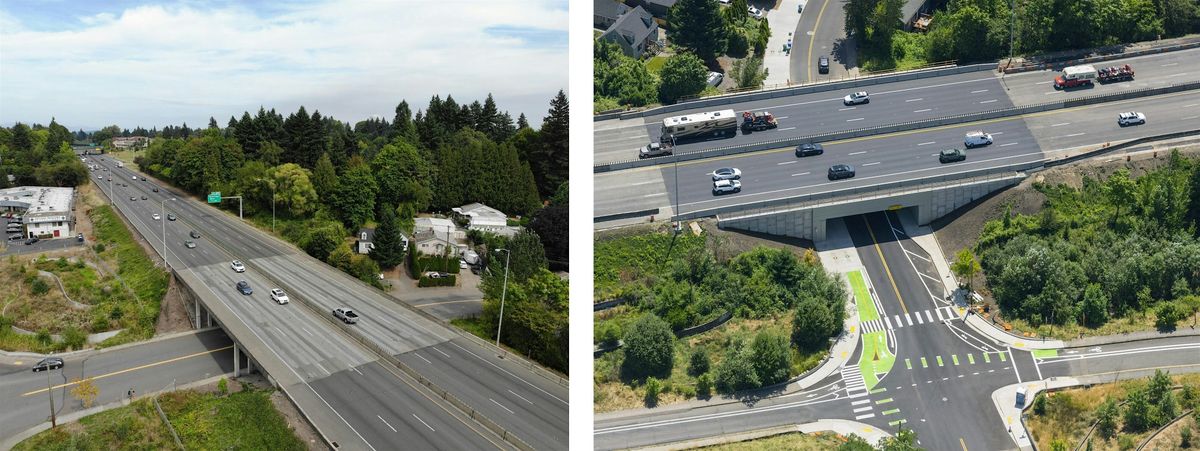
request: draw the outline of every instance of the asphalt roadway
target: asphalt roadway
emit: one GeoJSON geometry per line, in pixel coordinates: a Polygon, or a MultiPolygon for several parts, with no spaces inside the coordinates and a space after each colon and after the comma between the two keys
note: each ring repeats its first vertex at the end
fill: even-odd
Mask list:
{"type": "MultiPolygon", "coordinates": [[[[341,415],[369,443],[394,443],[399,422],[427,437],[431,448],[496,448],[496,437],[469,433],[480,426],[466,423],[440,402],[413,403],[409,393],[395,394],[402,379],[373,377],[351,384],[347,378],[367,376],[363,369],[375,359],[348,336],[330,332],[332,325],[298,305],[277,306],[268,299],[268,289],[282,286],[292,298],[300,296],[328,311],[347,305],[363,316],[355,327],[376,345],[409,363],[414,369],[537,449],[563,449],[567,442],[567,388],[530,372],[511,358],[498,358],[496,353],[458,335],[445,326],[422,317],[408,307],[232,217],[189,198],[167,202],[168,210],[179,215],[179,221],[168,223],[167,240],[174,265],[182,254],[186,266],[200,266],[200,274],[217,295],[230,298],[229,304],[253,310],[250,317],[275,319],[255,324],[304,378],[338,413],[364,409],[353,401],[363,394],[370,394],[388,405],[424,407],[404,416],[387,419],[364,414],[364,423],[352,423],[354,415],[341,415]],[[255,290],[252,303],[232,289],[237,280],[247,280],[255,290]],[[202,232],[196,249],[183,249],[182,243],[189,229],[202,232]],[[356,394],[334,389],[372,382],[373,388],[356,394]],[[227,262],[236,258],[245,262],[247,273],[234,273],[227,262]],[[321,383],[322,378],[331,378],[333,383],[321,383]]],[[[115,196],[124,209],[132,207],[135,226],[142,222],[147,236],[158,237],[161,232],[150,215],[161,212],[155,201],[172,196],[170,188],[160,187],[160,193],[151,192],[152,182],[132,181],[130,169],[118,169],[105,159],[114,178],[128,180],[129,188],[119,188],[115,196]],[[127,202],[129,196],[147,195],[151,200],[127,202]]]]}
{"type": "Polygon", "coordinates": [[[98,390],[96,406],[125,400],[129,388],[143,394],[233,373],[232,341],[219,328],[100,352],[89,352],[66,356],[64,368],[57,370],[35,373],[29,370],[38,358],[20,359],[19,364],[0,364],[0,411],[0,438],[6,438],[50,420],[49,397],[53,396],[56,415],[62,416],[82,409],[81,403],[70,395],[73,381],[91,376],[98,390]],[[48,379],[53,388],[49,396],[46,392],[48,379]]]}
{"type": "Polygon", "coordinates": [[[834,80],[849,77],[851,68],[857,67],[856,47],[852,40],[845,37],[845,15],[843,11],[846,0],[809,0],[801,14],[794,33],[793,50],[790,59],[790,80],[794,83],[807,83],[834,80]],[[825,74],[818,73],[818,58],[823,55],[830,58],[829,72],[825,74]]]}
{"type": "Polygon", "coordinates": [[[1087,348],[1063,349],[1054,357],[1035,358],[1030,352],[1010,349],[975,333],[951,312],[929,256],[906,235],[898,216],[905,211],[843,217],[873,291],[881,318],[875,322],[861,324],[865,332],[886,330],[887,346],[896,357],[890,370],[879,375],[879,384],[865,387],[857,365],[864,348],[860,345],[840,373],[836,373],[804,391],[782,395],[777,392],[743,396],[740,401],[688,409],[641,410],[625,415],[608,415],[595,423],[594,437],[596,449],[617,449],[667,443],[825,419],[842,419],[862,422],[894,433],[900,426],[915,430],[922,448],[940,450],[995,450],[1016,448],[1005,427],[1018,419],[1001,417],[992,404],[991,393],[999,387],[1063,376],[1111,376],[1115,379],[1143,376],[1146,370],[1195,368],[1200,362],[1200,341],[1197,337],[1165,338],[1087,348]]]}
{"type": "MultiPolygon", "coordinates": [[[[680,212],[685,212],[871,185],[877,183],[995,167],[1040,160],[1046,151],[1093,145],[1194,128],[1200,116],[1200,96],[1193,91],[1028,114],[1021,116],[872,136],[824,143],[825,155],[797,158],[792,147],[679,163],[680,212]],[[968,150],[966,162],[939,164],[935,153],[947,147],[962,147],[962,135],[973,130],[984,130],[994,135],[994,145],[968,150]],[[742,172],[742,192],[735,194],[712,196],[710,172],[721,167],[738,167],[742,172]],[[826,179],[826,171],[832,164],[852,164],[857,172],[856,177],[832,182],[826,179]],[[1147,114],[1147,125],[1118,127],[1116,116],[1131,109],[1147,114]]],[[[594,214],[598,216],[659,208],[666,214],[674,206],[674,165],[662,165],[595,174],[594,214]]]]}

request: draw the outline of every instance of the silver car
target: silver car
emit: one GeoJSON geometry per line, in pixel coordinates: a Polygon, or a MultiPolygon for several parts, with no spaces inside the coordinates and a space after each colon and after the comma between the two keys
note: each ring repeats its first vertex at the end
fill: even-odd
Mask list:
{"type": "Polygon", "coordinates": [[[866,91],[861,91],[846,95],[843,99],[843,103],[848,106],[851,105],[864,104],[869,103],[869,95],[866,91]]]}
{"type": "Polygon", "coordinates": [[[737,180],[741,178],[741,171],[737,168],[719,168],[713,172],[712,179],[713,181],[726,180],[737,180]]]}

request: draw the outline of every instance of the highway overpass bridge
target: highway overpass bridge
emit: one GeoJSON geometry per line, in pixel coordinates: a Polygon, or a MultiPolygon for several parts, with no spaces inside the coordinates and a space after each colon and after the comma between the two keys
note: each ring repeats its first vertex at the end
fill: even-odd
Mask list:
{"type": "Polygon", "coordinates": [[[567,448],[568,412],[566,379],[447,325],[311,257],[291,245],[155,180],[145,181],[127,165],[120,169],[110,157],[88,157],[104,169],[91,172],[92,181],[109,197],[124,220],[160,254],[192,302],[196,325],[217,324],[233,339],[235,372],[260,371],[286,394],[333,449],[345,449],[561,449],[567,448]],[[329,312],[336,307],[350,307],[362,316],[358,324],[347,326],[335,320],[329,312]],[[279,306],[269,299],[270,288],[284,288],[292,302],[279,306]],[[241,295],[233,286],[244,279],[254,289],[253,295],[241,295]],[[229,267],[232,259],[244,261],[247,271],[238,274],[229,267]],[[179,220],[167,221],[166,214],[173,214],[179,220]],[[192,249],[184,245],[190,240],[197,245],[192,249]]]}

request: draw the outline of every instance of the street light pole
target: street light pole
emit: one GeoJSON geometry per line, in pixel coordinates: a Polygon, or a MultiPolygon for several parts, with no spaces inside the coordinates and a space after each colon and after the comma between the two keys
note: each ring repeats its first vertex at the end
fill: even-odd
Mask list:
{"type": "MultiPolygon", "coordinates": [[[[506,258],[504,279],[502,287],[502,302],[498,322],[496,342],[496,346],[502,350],[504,348],[500,348],[500,340],[506,292],[507,281],[509,269],[509,264],[511,256],[511,250],[499,248],[495,250],[498,252],[502,251],[506,253],[506,258]]],[[[503,351],[500,356],[502,359],[503,355],[503,351]]]]}
{"type": "Polygon", "coordinates": [[[56,416],[53,402],[52,391],[52,386],[50,380],[50,370],[48,366],[46,370],[47,384],[47,392],[49,400],[51,417],[52,428],[56,428],[56,416]]]}
{"type": "Polygon", "coordinates": [[[677,219],[676,223],[673,225],[674,231],[677,235],[681,229],[678,218],[680,217],[679,204],[679,200],[680,194],[678,188],[678,155],[676,151],[676,139],[674,134],[670,134],[670,137],[672,145],[672,155],[674,158],[674,184],[675,206],[674,212],[677,219]]]}
{"type": "Polygon", "coordinates": [[[173,201],[177,199],[171,198],[169,199],[164,199],[160,201],[161,215],[159,219],[162,224],[162,242],[163,246],[162,253],[164,261],[169,268],[169,262],[167,259],[167,247],[166,240],[165,223],[167,222],[165,210],[165,202],[168,200],[173,201]]]}

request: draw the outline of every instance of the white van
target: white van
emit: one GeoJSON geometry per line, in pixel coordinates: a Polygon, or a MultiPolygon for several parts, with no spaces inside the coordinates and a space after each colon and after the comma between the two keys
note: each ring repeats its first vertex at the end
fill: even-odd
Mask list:
{"type": "Polygon", "coordinates": [[[981,131],[966,133],[964,140],[964,145],[969,148],[989,145],[993,143],[992,135],[981,131]]]}

